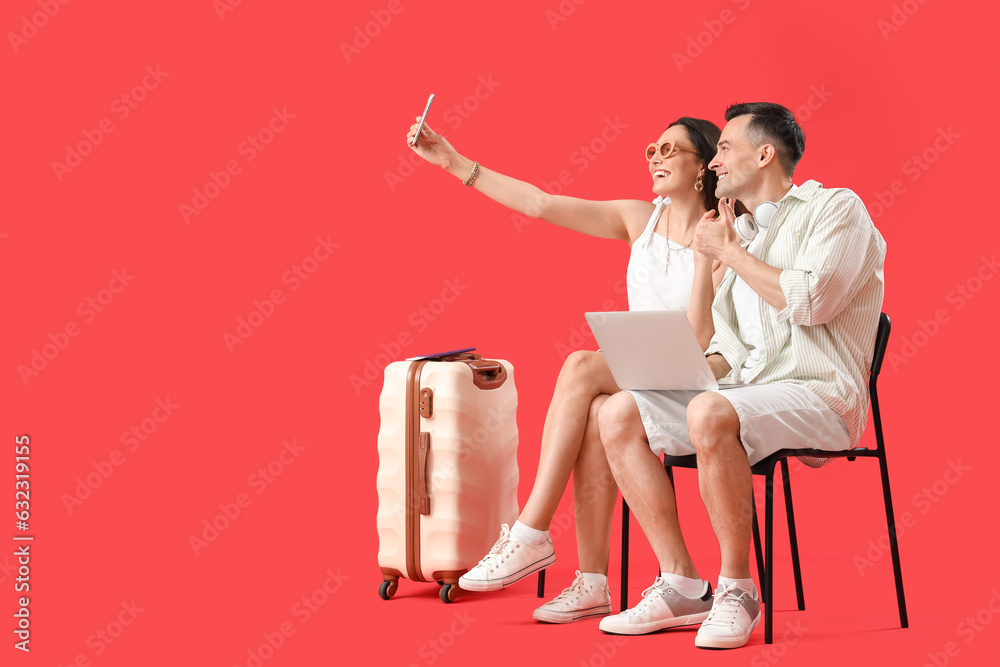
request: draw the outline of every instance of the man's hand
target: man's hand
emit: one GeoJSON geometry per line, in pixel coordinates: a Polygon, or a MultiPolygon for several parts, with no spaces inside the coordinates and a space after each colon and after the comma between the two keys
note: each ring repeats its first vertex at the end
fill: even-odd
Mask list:
{"type": "Polygon", "coordinates": [[[726,262],[733,252],[741,250],[739,237],[734,229],[735,215],[732,200],[728,199],[719,199],[719,215],[713,210],[708,211],[699,222],[695,232],[695,248],[704,255],[714,259],[726,262]]]}
{"type": "Polygon", "coordinates": [[[716,353],[706,357],[710,367],[712,370],[716,380],[723,378],[732,370],[730,365],[721,354],[716,353]]]}

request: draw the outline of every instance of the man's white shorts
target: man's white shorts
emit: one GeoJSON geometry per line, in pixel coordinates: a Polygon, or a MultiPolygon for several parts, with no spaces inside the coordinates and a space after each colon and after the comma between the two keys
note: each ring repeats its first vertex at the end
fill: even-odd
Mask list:
{"type": "MultiPolygon", "coordinates": [[[[810,390],[800,385],[785,383],[773,383],[757,385],[743,385],[714,391],[731,402],[740,420],[740,440],[752,465],[781,449],[792,448],[811,448],[829,451],[839,451],[851,448],[849,434],[843,419],[810,390]]],[[[675,456],[695,454],[689,435],[686,412],[689,402],[702,391],[629,391],[636,401],[651,449],[655,453],[675,456]]]]}

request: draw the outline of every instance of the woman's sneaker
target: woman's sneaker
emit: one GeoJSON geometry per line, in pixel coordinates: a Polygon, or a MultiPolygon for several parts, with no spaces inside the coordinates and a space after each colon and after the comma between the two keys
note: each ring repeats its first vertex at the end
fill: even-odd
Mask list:
{"type": "Polygon", "coordinates": [[[606,587],[602,587],[586,580],[578,569],[576,577],[571,586],[563,590],[557,597],[541,606],[534,611],[532,616],[534,620],[551,623],[568,623],[583,619],[608,615],[611,611],[610,590],[606,587]]]}
{"type": "Polygon", "coordinates": [[[470,591],[489,591],[498,590],[554,563],[555,559],[553,543],[549,537],[539,546],[529,545],[512,535],[507,524],[503,524],[500,537],[491,550],[479,563],[459,579],[459,584],[462,589],[470,591]]]}
{"type": "Polygon", "coordinates": [[[644,634],[667,628],[697,624],[705,620],[712,608],[712,589],[709,582],[705,582],[705,593],[699,597],[690,598],[680,593],[659,576],[653,584],[643,592],[643,599],[634,607],[619,614],[602,619],[599,627],[602,631],[614,634],[631,635],[644,634]]]}
{"type": "Polygon", "coordinates": [[[715,596],[711,611],[699,630],[695,641],[696,647],[707,648],[726,649],[742,647],[747,643],[751,634],[758,624],[761,616],[759,600],[754,597],[752,593],[731,584],[724,589],[720,589],[715,596]]]}

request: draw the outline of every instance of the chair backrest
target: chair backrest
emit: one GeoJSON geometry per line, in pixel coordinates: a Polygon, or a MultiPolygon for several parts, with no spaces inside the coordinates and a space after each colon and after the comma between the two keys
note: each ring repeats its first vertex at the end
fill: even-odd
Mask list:
{"type": "Polygon", "coordinates": [[[891,327],[891,323],[889,318],[883,311],[880,315],[879,323],[876,335],[875,345],[871,370],[871,374],[870,385],[872,380],[876,379],[880,371],[886,350],[891,327]]]}

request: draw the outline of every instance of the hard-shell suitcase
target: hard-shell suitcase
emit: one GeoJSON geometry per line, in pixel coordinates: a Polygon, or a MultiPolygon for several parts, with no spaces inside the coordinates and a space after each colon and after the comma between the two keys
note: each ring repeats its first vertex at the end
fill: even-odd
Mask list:
{"type": "Polygon", "coordinates": [[[483,360],[479,355],[464,353],[447,357],[398,362],[387,365],[380,403],[378,494],[379,565],[384,578],[378,594],[388,601],[396,591],[399,578],[441,584],[440,596],[446,603],[453,600],[458,590],[457,580],[491,549],[502,523],[513,524],[518,515],[517,494],[518,481],[516,408],[518,403],[511,364],[503,360],[483,360]]]}

